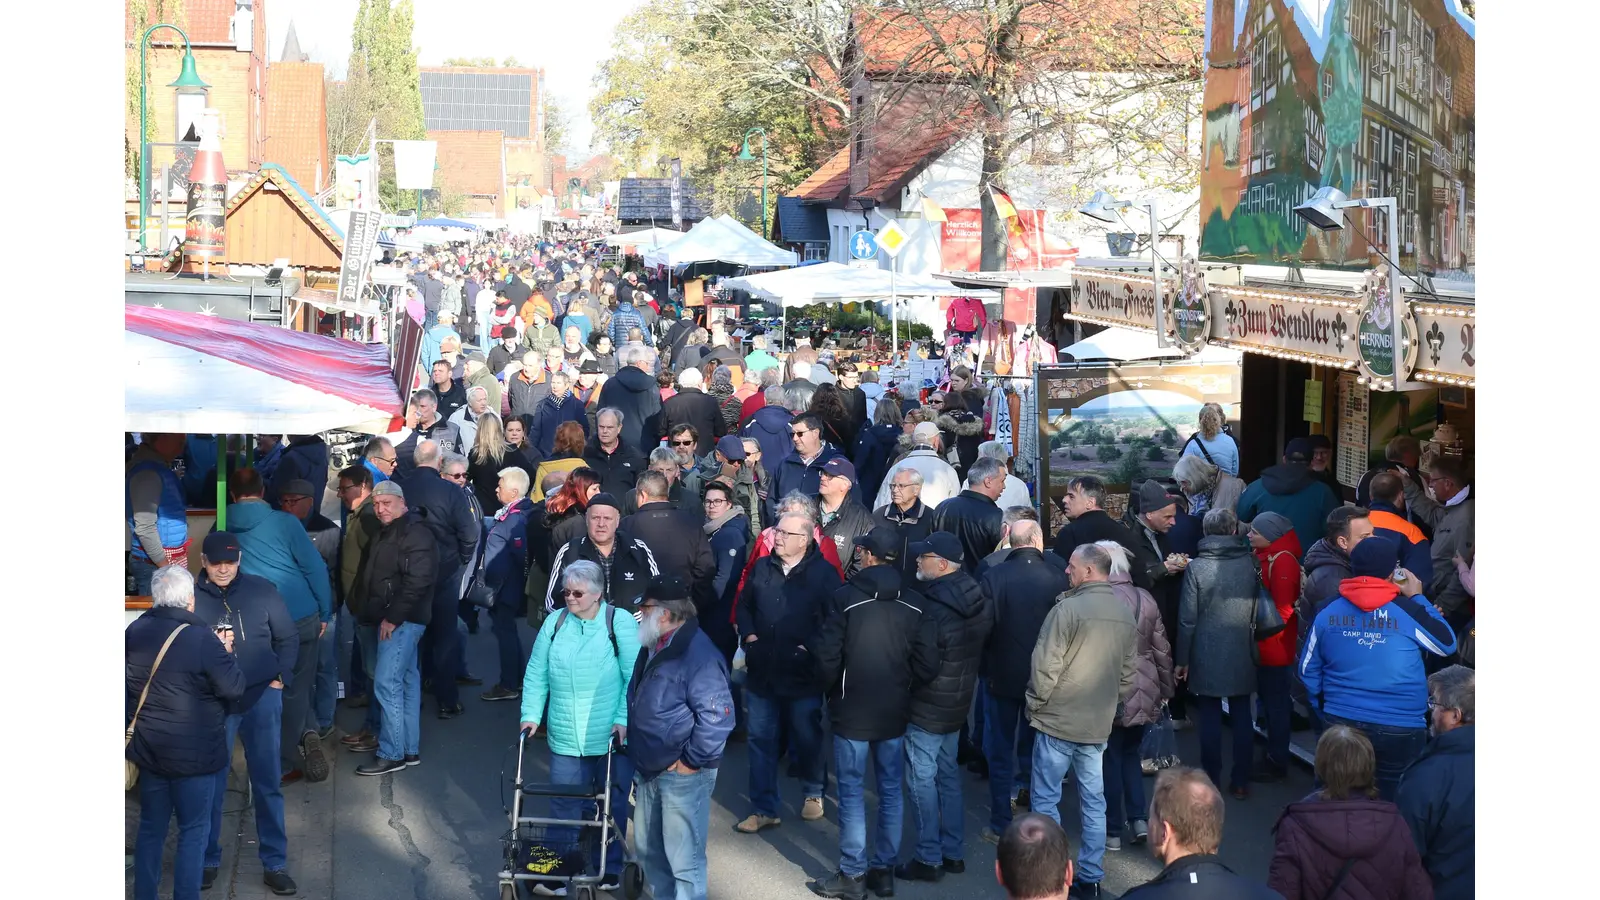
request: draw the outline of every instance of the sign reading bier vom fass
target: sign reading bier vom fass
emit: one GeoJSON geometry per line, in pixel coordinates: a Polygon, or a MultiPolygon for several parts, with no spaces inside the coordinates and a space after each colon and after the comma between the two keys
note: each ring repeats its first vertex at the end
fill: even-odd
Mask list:
{"type": "Polygon", "coordinates": [[[1153,279],[1147,275],[1132,275],[1102,270],[1075,269],[1072,275],[1073,299],[1069,317],[1096,323],[1128,326],[1153,332],[1156,328],[1156,305],[1153,279]]]}

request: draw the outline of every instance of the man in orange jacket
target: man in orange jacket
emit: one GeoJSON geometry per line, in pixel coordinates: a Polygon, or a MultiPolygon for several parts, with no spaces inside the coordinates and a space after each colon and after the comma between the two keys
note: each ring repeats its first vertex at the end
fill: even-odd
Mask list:
{"type": "Polygon", "coordinates": [[[1371,494],[1370,519],[1375,535],[1386,537],[1397,544],[1401,551],[1401,565],[1419,578],[1424,585],[1432,585],[1433,569],[1430,543],[1418,527],[1410,522],[1406,515],[1402,477],[1392,472],[1385,472],[1373,477],[1369,489],[1371,494]]]}

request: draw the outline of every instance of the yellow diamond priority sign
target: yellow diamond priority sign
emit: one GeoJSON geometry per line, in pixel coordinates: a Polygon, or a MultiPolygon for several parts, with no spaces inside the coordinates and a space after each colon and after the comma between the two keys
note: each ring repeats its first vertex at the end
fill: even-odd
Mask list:
{"type": "Polygon", "coordinates": [[[895,257],[898,253],[909,241],[909,235],[895,221],[891,220],[877,232],[877,243],[879,248],[891,258],[895,257]]]}

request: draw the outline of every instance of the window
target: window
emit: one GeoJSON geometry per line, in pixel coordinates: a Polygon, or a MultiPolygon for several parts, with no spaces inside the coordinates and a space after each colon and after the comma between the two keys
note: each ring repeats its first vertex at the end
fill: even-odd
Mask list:
{"type": "Polygon", "coordinates": [[[1326,101],[1330,98],[1334,90],[1335,84],[1333,71],[1329,70],[1323,73],[1322,86],[1322,99],[1326,101]]]}
{"type": "Polygon", "coordinates": [[[1271,212],[1277,212],[1277,195],[1275,183],[1270,183],[1264,186],[1264,192],[1263,196],[1266,209],[1271,212]]]}
{"type": "Polygon", "coordinates": [[[829,245],[817,242],[809,242],[804,245],[804,261],[827,261],[829,254],[829,245]]]}

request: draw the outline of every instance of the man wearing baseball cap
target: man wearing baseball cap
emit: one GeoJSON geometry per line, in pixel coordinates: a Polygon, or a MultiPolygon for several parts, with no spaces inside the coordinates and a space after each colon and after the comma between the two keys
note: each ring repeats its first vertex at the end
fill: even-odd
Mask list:
{"type": "Polygon", "coordinates": [[[924,626],[933,634],[939,663],[937,677],[912,692],[906,740],[910,787],[919,839],[912,859],[898,868],[896,875],[909,880],[938,881],[946,874],[964,873],[963,822],[964,817],[958,747],[976,689],[983,648],[992,625],[988,599],[966,569],[963,542],[950,532],[936,531],[908,548],[918,561],[917,576],[927,601],[923,607],[924,626]]]}
{"type": "Polygon", "coordinates": [[[1250,521],[1263,512],[1276,512],[1287,516],[1294,524],[1294,529],[1303,547],[1309,547],[1324,536],[1324,527],[1328,515],[1341,501],[1328,486],[1314,476],[1308,465],[1316,449],[1308,438],[1297,438],[1290,441],[1285,450],[1282,464],[1265,468],[1258,479],[1247,486],[1240,498],[1236,511],[1239,521],[1250,521]]]}
{"type": "Polygon", "coordinates": [[[848,577],[860,570],[861,564],[853,558],[855,539],[868,533],[874,525],[873,515],[857,498],[858,492],[852,490],[856,480],[855,466],[841,455],[830,459],[823,465],[819,481],[819,523],[825,537],[833,540],[848,577]]]}
{"type": "Polygon", "coordinates": [[[811,887],[820,896],[857,898],[870,889],[886,897],[892,889],[903,826],[904,804],[901,788],[908,717],[913,691],[939,675],[939,659],[933,631],[923,627],[926,600],[902,580],[897,564],[904,545],[900,534],[891,526],[879,525],[851,540],[861,562],[859,569],[835,595],[829,615],[815,643],[814,654],[825,691],[832,728],[839,791],[840,861],[838,872],[811,887]],[[868,860],[864,790],[869,758],[876,771],[876,853],[868,860]]]}

